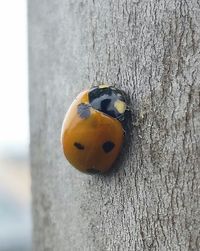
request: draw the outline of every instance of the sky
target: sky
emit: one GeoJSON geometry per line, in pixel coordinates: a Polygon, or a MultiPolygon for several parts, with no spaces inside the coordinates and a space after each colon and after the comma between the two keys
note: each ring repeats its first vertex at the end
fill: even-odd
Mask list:
{"type": "Polygon", "coordinates": [[[29,131],[28,108],[28,82],[27,49],[27,11],[26,0],[7,0],[5,1],[0,1],[0,75],[0,151],[20,151],[26,150],[29,143],[29,131]]]}
{"type": "Polygon", "coordinates": [[[29,131],[28,100],[28,87],[27,32],[27,11],[26,0],[5,0],[0,2],[0,227],[0,250],[30,250],[31,240],[31,224],[30,195],[30,176],[28,160],[29,131]]]}

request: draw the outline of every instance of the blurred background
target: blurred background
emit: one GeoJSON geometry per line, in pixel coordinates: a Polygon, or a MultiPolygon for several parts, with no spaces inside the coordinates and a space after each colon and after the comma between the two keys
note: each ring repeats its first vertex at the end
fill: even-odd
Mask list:
{"type": "Polygon", "coordinates": [[[26,0],[8,0],[0,2],[0,93],[0,251],[20,251],[31,250],[31,214],[30,171],[28,155],[29,139],[28,95],[28,91],[27,40],[27,5],[26,0]]]}

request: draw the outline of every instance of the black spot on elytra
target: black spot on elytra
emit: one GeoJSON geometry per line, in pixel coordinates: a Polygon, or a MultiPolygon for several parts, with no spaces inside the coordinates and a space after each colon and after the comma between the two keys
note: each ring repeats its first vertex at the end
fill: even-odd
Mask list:
{"type": "Polygon", "coordinates": [[[84,150],[84,146],[81,144],[77,142],[75,142],[74,145],[77,149],[82,150],[84,150]]]}
{"type": "Polygon", "coordinates": [[[87,172],[87,173],[91,174],[95,174],[100,173],[100,171],[96,169],[92,168],[86,170],[87,172]]]}
{"type": "Polygon", "coordinates": [[[89,117],[90,115],[90,106],[87,104],[82,103],[78,105],[77,111],[79,115],[82,119],[85,119],[89,117]]]}
{"type": "Polygon", "coordinates": [[[105,153],[107,153],[111,152],[115,145],[113,142],[109,141],[105,142],[102,146],[102,147],[105,153]]]}

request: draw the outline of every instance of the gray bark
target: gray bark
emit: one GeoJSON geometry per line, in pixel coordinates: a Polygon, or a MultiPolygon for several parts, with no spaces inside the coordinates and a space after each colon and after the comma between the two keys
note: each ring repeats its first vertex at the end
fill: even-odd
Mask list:
{"type": "Polygon", "coordinates": [[[34,228],[33,235],[34,250],[60,250],[92,250],[162,250],[200,250],[200,207],[199,203],[200,177],[200,153],[199,149],[200,113],[200,1],[146,0],[133,1],[129,0],[70,0],[66,1],[62,0],[29,0],[29,44],[30,66],[30,110],[33,211],[34,228]],[[75,96],[90,85],[98,82],[113,84],[125,90],[130,95],[133,117],[129,139],[112,173],[106,176],[82,174],[72,168],[64,158],[60,145],[60,129],[66,111],[75,96]]]}

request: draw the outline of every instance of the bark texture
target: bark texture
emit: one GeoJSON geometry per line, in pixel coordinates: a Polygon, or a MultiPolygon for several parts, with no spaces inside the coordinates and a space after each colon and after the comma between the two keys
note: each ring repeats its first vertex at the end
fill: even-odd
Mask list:
{"type": "Polygon", "coordinates": [[[77,251],[135,250],[182,251],[187,250],[200,251],[200,153],[199,149],[200,139],[200,1],[174,0],[59,0],[29,0],[29,44],[30,66],[30,101],[31,149],[33,205],[34,233],[33,234],[34,250],[77,251]],[[71,167],[64,158],[60,145],[60,131],[63,118],[74,97],[85,87],[98,82],[104,82],[114,84],[129,93],[133,112],[128,141],[112,173],[106,176],[95,175],[91,176],[82,174],[71,167]]]}

